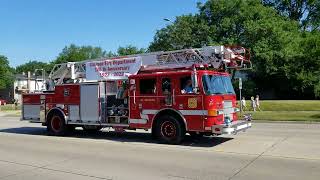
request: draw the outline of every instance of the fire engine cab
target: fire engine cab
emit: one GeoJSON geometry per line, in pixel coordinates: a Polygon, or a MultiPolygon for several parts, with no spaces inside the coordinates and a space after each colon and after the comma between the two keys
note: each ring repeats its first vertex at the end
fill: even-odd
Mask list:
{"type": "Polygon", "coordinates": [[[151,129],[152,135],[164,143],[177,144],[182,141],[187,132],[192,136],[233,134],[251,127],[251,119],[238,120],[237,113],[238,111],[235,92],[230,79],[229,69],[242,70],[251,68],[250,55],[246,48],[235,46],[210,46],[202,48],[140,54],[121,57],[94,59],[78,62],[71,62],[55,65],[46,82],[46,89],[40,92],[30,92],[23,95],[22,112],[22,119],[34,122],[39,122],[46,126],[49,134],[60,136],[72,131],[77,127],[81,127],[86,131],[98,131],[102,128],[110,127],[118,131],[142,129],[146,130],[151,129]]]}

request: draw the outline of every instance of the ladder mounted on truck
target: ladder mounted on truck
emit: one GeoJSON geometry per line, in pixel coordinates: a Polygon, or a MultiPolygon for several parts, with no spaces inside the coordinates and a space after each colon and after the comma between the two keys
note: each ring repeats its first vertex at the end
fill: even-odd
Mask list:
{"type": "Polygon", "coordinates": [[[246,70],[252,68],[252,64],[250,60],[250,54],[248,50],[240,46],[208,46],[201,48],[196,48],[177,50],[173,51],[159,52],[157,55],[157,59],[156,64],[149,66],[143,69],[153,68],[151,66],[158,67],[158,69],[165,67],[169,68],[186,67],[190,67],[194,64],[205,64],[210,65],[213,69],[220,70],[232,69],[241,70],[246,70]]]}
{"type": "Polygon", "coordinates": [[[250,52],[246,49],[240,46],[207,46],[202,48],[194,48],[170,51],[164,51],[148,53],[119,57],[94,59],[77,62],[71,62],[59,64],[55,65],[50,74],[49,75],[49,79],[56,80],[56,84],[63,84],[66,79],[71,79],[74,83],[83,81],[86,77],[86,64],[89,62],[96,62],[109,60],[110,61],[115,61],[120,60],[125,58],[136,57],[140,57],[142,60],[140,71],[143,70],[168,69],[177,68],[190,67],[195,64],[205,64],[214,69],[219,70],[225,70],[229,69],[244,70],[252,68],[252,64],[250,60],[250,52]]]}

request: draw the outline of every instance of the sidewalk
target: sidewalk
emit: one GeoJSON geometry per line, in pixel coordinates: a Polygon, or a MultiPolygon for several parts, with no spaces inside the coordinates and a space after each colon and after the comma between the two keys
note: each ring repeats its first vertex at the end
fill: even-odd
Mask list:
{"type": "Polygon", "coordinates": [[[0,117],[20,117],[21,113],[21,111],[19,110],[13,110],[11,111],[0,111],[0,117]]]}

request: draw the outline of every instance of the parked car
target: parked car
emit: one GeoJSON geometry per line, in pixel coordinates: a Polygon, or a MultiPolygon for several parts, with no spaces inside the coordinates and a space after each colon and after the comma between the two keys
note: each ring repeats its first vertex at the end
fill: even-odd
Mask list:
{"type": "Polygon", "coordinates": [[[7,101],[3,99],[0,99],[0,105],[6,105],[7,103],[7,101]]]}

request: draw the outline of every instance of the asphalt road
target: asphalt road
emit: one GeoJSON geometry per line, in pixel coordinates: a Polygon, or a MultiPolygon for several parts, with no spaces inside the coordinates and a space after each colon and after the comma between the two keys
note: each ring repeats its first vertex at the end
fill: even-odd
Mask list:
{"type": "Polygon", "coordinates": [[[150,134],[144,131],[119,134],[105,130],[95,135],[87,135],[79,129],[74,135],[67,137],[59,137],[47,136],[45,128],[33,123],[21,122],[17,118],[9,117],[0,117],[0,179],[12,180],[21,179],[41,180],[46,179],[131,179],[167,179],[171,180],[194,179],[209,179],[259,180],[294,179],[301,180],[320,179],[320,124],[293,124],[271,123],[254,123],[252,128],[235,136],[213,137],[207,137],[197,140],[187,137],[183,145],[169,145],[159,144],[152,140],[150,134]]]}

